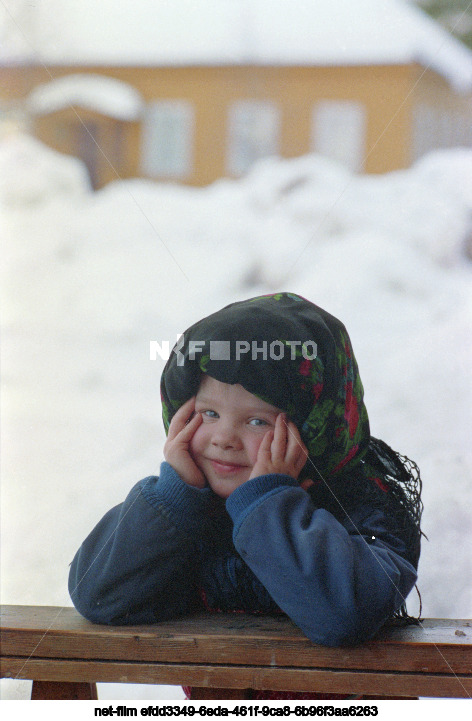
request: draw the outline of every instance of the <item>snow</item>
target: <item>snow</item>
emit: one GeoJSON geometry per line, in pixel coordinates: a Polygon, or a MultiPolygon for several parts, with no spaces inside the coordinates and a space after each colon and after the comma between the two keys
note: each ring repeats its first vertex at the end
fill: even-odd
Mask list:
{"type": "MultiPolygon", "coordinates": [[[[267,159],[240,181],[222,180],[203,190],[134,180],[114,182],[95,194],[88,190],[79,161],[63,158],[25,136],[5,137],[0,147],[0,177],[13,179],[2,186],[2,387],[2,600],[6,603],[71,605],[67,590],[68,566],[79,544],[106,510],[122,501],[136,480],[159,471],[164,437],[160,416],[159,381],[164,361],[149,361],[149,341],[172,340],[191,323],[232,301],[280,289],[301,293],[343,320],[350,332],[364,384],[373,434],[419,462],[424,482],[424,541],[419,574],[424,616],[471,617],[472,608],[470,589],[472,520],[470,421],[472,198],[472,151],[459,149],[430,154],[409,170],[378,176],[358,176],[321,157],[311,156],[290,160],[267,159]]],[[[100,686],[100,698],[156,697],[155,687],[100,686]]],[[[5,696],[26,697],[28,682],[3,682],[5,696]]],[[[156,691],[163,697],[183,698],[174,686],[156,691]]],[[[415,613],[418,602],[412,593],[408,608],[415,613]]]]}
{"type": "Polygon", "coordinates": [[[0,167],[8,168],[8,173],[3,173],[0,177],[0,204],[10,208],[40,204],[54,197],[74,198],[90,190],[89,176],[85,167],[74,158],[64,155],[42,145],[35,138],[12,134],[9,141],[0,145],[0,167]]]}
{"type": "MultiPolygon", "coordinates": [[[[19,44],[23,43],[25,56],[36,54],[41,63],[178,65],[195,64],[260,64],[319,65],[397,64],[418,62],[427,68],[433,68],[459,90],[466,91],[472,87],[472,52],[421,11],[402,0],[260,0],[114,0],[101,0],[99,8],[94,0],[44,0],[18,18],[11,35],[12,55],[17,57],[19,44]]],[[[15,9],[10,1],[12,16],[15,9]]]]}
{"type": "Polygon", "coordinates": [[[34,114],[40,115],[57,111],[70,106],[80,106],[117,119],[132,121],[140,118],[144,108],[144,102],[139,92],[131,86],[119,80],[93,74],[72,74],[38,86],[29,94],[27,101],[27,108],[34,114]]]}

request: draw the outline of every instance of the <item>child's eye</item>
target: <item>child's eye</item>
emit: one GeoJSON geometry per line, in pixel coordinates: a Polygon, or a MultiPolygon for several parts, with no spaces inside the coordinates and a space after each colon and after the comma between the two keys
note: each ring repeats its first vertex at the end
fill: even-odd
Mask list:
{"type": "Polygon", "coordinates": [[[217,418],[218,416],[218,415],[215,411],[211,410],[204,410],[203,412],[202,410],[202,415],[207,417],[210,418],[217,418]]]}
{"type": "Polygon", "coordinates": [[[264,420],[259,418],[254,418],[249,421],[250,424],[256,426],[261,426],[268,425],[267,421],[264,420]]]}

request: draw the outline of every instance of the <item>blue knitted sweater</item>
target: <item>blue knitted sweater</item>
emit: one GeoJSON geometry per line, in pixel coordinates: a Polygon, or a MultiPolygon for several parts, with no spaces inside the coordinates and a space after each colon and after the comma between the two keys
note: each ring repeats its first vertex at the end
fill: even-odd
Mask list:
{"type": "Polygon", "coordinates": [[[405,546],[389,529],[389,521],[378,508],[355,508],[342,523],[325,509],[316,506],[316,494],[305,492],[292,477],[284,475],[267,475],[251,479],[233,492],[225,503],[208,488],[201,490],[185,484],[171,466],[164,462],[159,477],[149,476],[135,485],[124,502],[109,511],[81,545],[70,567],[69,590],[76,609],[91,622],[109,624],[149,624],[191,613],[205,606],[224,611],[241,610],[248,612],[284,612],[312,642],[330,646],[354,645],[369,639],[402,604],[416,581],[416,570],[408,560],[405,546]]]}

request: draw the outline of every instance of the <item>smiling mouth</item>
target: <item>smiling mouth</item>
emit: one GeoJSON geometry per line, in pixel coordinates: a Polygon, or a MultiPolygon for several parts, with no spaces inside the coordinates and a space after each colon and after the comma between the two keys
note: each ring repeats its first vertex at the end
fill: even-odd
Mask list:
{"type": "Polygon", "coordinates": [[[221,462],[214,459],[208,459],[215,471],[221,474],[225,474],[225,473],[229,474],[240,471],[246,467],[239,464],[234,464],[221,462]]]}

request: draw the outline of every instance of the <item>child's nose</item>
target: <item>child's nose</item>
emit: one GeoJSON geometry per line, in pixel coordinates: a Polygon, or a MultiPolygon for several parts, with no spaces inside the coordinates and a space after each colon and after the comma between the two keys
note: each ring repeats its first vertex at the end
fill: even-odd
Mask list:
{"type": "Polygon", "coordinates": [[[231,423],[225,423],[220,421],[219,423],[215,425],[212,437],[212,443],[217,446],[224,448],[238,448],[242,446],[241,440],[236,428],[231,423]]]}

